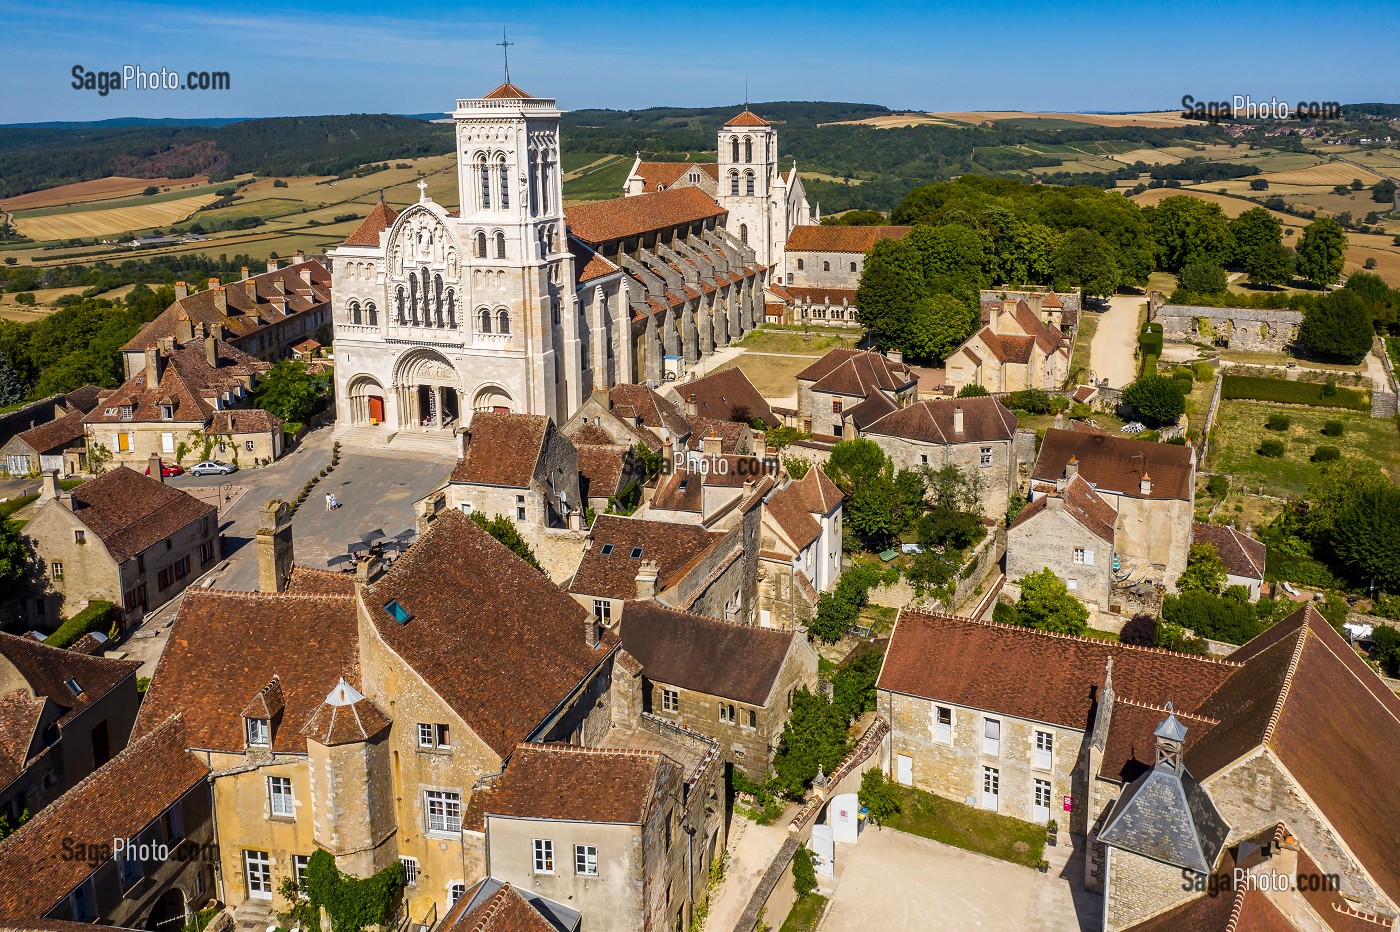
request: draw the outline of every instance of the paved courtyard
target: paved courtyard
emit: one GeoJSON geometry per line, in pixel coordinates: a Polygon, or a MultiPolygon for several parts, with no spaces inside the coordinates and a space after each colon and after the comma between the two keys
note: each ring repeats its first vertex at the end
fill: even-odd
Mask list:
{"type": "Polygon", "coordinates": [[[860,932],[871,929],[929,930],[935,932],[962,930],[1042,930],[1096,929],[1099,925],[1097,898],[1083,893],[1077,908],[1073,891],[1076,870],[1082,873],[1082,863],[1068,847],[1048,848],[1045,855],[1053,867],[1046,874],[893,830],[868,829],[856,846],[837,845],[837,875],[832,901],[821,927],[824,932],[860,932]]]}

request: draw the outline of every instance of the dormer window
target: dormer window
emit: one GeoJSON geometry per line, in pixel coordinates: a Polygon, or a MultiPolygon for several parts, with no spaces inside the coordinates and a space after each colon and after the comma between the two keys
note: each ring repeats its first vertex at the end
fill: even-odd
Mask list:
{"type": "Polygon", "coordinates": [[[614,549],[614,545],[609,543],[603,545],[600,552],[602,556],[608,556],[612,554],[614,549]]]}
{"type": "Polygon", "coordinates": [[[643,547],[635,547],[631,549],[630,558],[633,559],[639,559],[642,555],[643,551],[643,547]]]}
{"type": "Polygon", "coordinates": [[[133,416],[133,405],[122,405],[120,408],[120,419],[124,421],[130,421],[133,416]]]}
{"type": "Polygon", "coordinates": [[[270,730],[269,719],[249,718],[245,720],[246,725],[247,743],[248,747],[270,747],[270,730]]]}
{"type": "Polygon", "coordinates": [[[163,420],[172,420],[174,416],[174,404],[161,404],[161,415],[163,420]]]}

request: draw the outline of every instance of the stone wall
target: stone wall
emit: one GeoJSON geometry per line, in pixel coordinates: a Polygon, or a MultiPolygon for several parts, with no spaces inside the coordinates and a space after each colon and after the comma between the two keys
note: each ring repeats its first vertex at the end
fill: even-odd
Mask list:
{"type": "Polygon", "coordinates": [[[1154,293],[1150,301],[1151,319],[1163,325],[1163,340],[1221,345],[1233,350],[1264,352],[1282,352],[1295,341],[1303,315],[1301,311],[1284,309],[1219,308],[1214,307],[1161,304],[1161,294],[1154,293]]]}
{"type": "Polygon", "coordinates": [[[998,518],[1005,514],[1011,493],[1017,482],[1017,450],[1014,434],[1011,440],[994,440],[947,444],[911,440],[904,437],[871,433],[864,436],[877,444],[891,459],[896,470],[905,469],[916,470],[925,465],[935,469],[952,464],[977,477],[981,484],[981,503],[985,517],[998,518]],[[983,458],[984,450],[990,458],[984,465],[983,458]]]}
{"type": "Polygon", "coordinates": [[[1018,584],[1028,574],[1048,567],[1072,589],[1073,594],[1095,612],[1108,610],[1110,601],[1113,544],[1097,536],[1067,512],[1060,497],[1048,496],[1046,508],[1007,532],[1006,573],[1009,583],[1018,584]],[[1076,563],[1076,553],[1083,555],[1076,563]]]}
{"type": "Polygon", "coordinates": [[[1105,932],[1117,932],[1162,912],[1196,895],[1183,889],[1185,882],[1181,868],[1118,849],[1109,849],[1107,859],[1105,898],[1104,902],[1105,932]]]}

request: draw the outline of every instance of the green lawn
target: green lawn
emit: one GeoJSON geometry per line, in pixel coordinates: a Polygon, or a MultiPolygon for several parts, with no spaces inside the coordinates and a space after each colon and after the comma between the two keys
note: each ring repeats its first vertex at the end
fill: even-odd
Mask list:
{"type": "Polygon", "coordinates": [[[815,930],[827,903],[827,898],[813,891],[797,900],[780,928],[778,932],[811,932],[815,930]]]}
{"type": "Polygon", "coordinates": [[[1400,437],[1395,422],[1389,419],[1374,419],[1363,413],[1322,410],[1303,406],[1240,401],[1222,401],[1214,432],[1214,445],[1208,463],[1208,471],[1229,474],[1232,485],[1264,486],[1268,494],[1302,494],[1321,473],[1321,467],[1308,460],[1318,445],[1337,446],[1343,457],[1365,457],[1376,461],[1394,481],[1400,478],[1400,437]],[[1279,458],[1263,457],[1256,452],[1262,442],[1269,439],[1285,441],[1286,454],[1279,458]],[[1264,425],[1267,417],[1278,413],[1291,419],[1289,429],[1282,431],[1267,430],[1264,425]],[[1344,434],[1338,438],[1321,435],[1323,423],[1332,420],[1343,422],[1344,434]]]}
{"type": "Polygon", "coordinates": [[[750,332],[734,344],[755,352],[812,355],[821,355],[833,347],[854,347],[862,332],[858,329],[844,332],[805,332],[761,328],[750,332]]]}
{"type": "Polygon", "coordinates": [[[895,785],[902,805],[902,812],[886,823],[886,827],[1029,867],[1035,867],[1042,858],[1046,834],[1045,827],[972,807],[913,788],[895,785]]]}
{"type": "Polygon", "coordinates": [[[592,201],[620,197],[624,194],[623,188],[633,163],[633,158],[621,156],[604,157],[595,155],[592,160],[597,164],[577,168],[578,174],[564,181],[564,197],[567,202],[592,201]]]}
{"type": "Polygon", "coordinates": [[[1099,316],[1091,312],[1084,311],[1080,313],[1079,325],[1074,350],[1069,369],[1073,383],[1082,382],[1087,376],[1090,364],[1090,355],[1091,345],[1099,323],[1099,316]]]}
{"type": "Polygon", "coordinates": [[[735,359],[707,371],[716,372],[731,368],[740,368],[763,397],[771,399],[788,399],[797,394],[796,375],[814,362],[814,359],[802,356],[769,356],[744,354],[735,359]]]}

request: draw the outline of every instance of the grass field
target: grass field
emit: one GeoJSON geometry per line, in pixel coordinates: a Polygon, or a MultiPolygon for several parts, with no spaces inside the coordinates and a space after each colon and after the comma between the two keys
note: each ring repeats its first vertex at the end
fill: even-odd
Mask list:
{"type": "Polygon", "coordinates": [[[563,188],[565,202],[581,202],[608,199],[623,196],[623,188],[633,163],[632,157],[614,156],[594,156],[594,161],[565,177],[563,188]]]}
{"type": "Polygon", "coordinates": [[[1042,857],[1046,832],[1043,826],[975,808],[910,787],[893,785],[902,805],[902,812],[885,823],[890,828],[1028,867],[1034,867],[1042,857]]]}
{"type": "Polygon", "coordinates": [[[1374,419],[1361,412],[1345,412],[1299,406],[1240,401],[1222,401],[1214,430],[1214,444],[1208,462],[1209,471],[1230,475],[1232,484],[1242,483],[1253,488],[1262,486],[1269,495],[1300,495],[1321,475],[1321,466],[1308,461],[1317,445],[1337,446],[1344,458],[1363,457],[1376,461],[1394,481],[1400,478],[1400,434],[1393,419],[1374,419]],[[1285,441],[1286,453],[1282,458],[1268,458],[1255,453],[1262,442],[1269,439],[1285,441]],[[1286,431],[1267,430],[1264,425],[1268,416],[1278,414],[1288,417],[1292,423],[1286,431]],[[1322,436],[1321,429],[1325,421],[1342,421],[1345,433],[1339,437],[1322,436]]]}
{"type": "Polygon", "coordinates": [[[865,125],[883,129],[906,127],[920,125],[938,125],[953,126],[959,124],[955,121],[940,119],[931,113],[910,113],[888,114],[851,121],[841,121],[818,124],[820,126],[849,125],[865,125]]]}
{"type": "Polygon", "coordinates": [[[731,368],[740,368],[765,398],[775,401],[789,400],[795,397],[797,389],[795,376],[820,357],[763,355],[745,353],[734,360],[721,364],[710,371],[720,371],[731,368]]]}
{"type": "Polygon", "coordinates": [[[1291,171],[1271,171],[1267,176],[1270,183],[1308,185],[1327,185],[1350,184],[1353,179],[1359,178],[1369,185],[1380,179],[1379,175],[1348,163],[1332,162],[1291,171]]]}
{"type": "Polygon", "coordinates": [[[1091,344],[1098,327],[1100,318],[1095,313],[1084,311],[1080,316],[1078,330],[1075,339],[1074,350],[1069,369],[1071,378],[1082,381],[1087,376],[1090,363],[1091,344]]]}
{"type": "MultiPolygon", "coordinates": [[[[269,219],[301,213],[304,207],[317,209],[326,205],[278,197],[239,200],[230,206],[204,211],[198,219],[207,218],[214,221],[231,220],[254,216],[269,219]]],[[[345,205],[336,213],[349,213],[354,212],[362,215],[367,212],[367,208],[354,209],[359,205],[345,205]]]]}
{"type": "Polygon", "coordinates": [[[184,219],[200,207],[216,199],[213,193],[161,201],[145,205],[91,210],[34,217],[16,217],[14,222],[21,234],[38,241],[97,237],[164,226],[184,219]]]}
{"type": "Polygon", "coordinates": [[[844,333],[800,333],[796,331],[761,328],[750,332],[735,344],[751,352],[809,355],[820,355],[834,347],[854,347],[862,332],[855,330],[844,333]]]}
{"type": "Polygon", "coordinates": [[[971,112],[936,112],[931,116],[960,123],[978,124],[987,122],[1016,124],[1025,120],[1028,125],[1039,124],[1039,128],[1054,128],[1054,123],[1085,124],[1114,127],[1127,126],[1141,126],[1160,127],[1194,125],[1182,119],[1178,112],[1164,112],[1120,114],[1042,113],[1019,111],[975,111],[971,112]]]}
{"type": "Polygon", "coordinates": [[[796,900],[788,915],[779,928],[779,932],[812,932],[817,928],[829,899],[818,893],[812,892],[796,900]]]}

